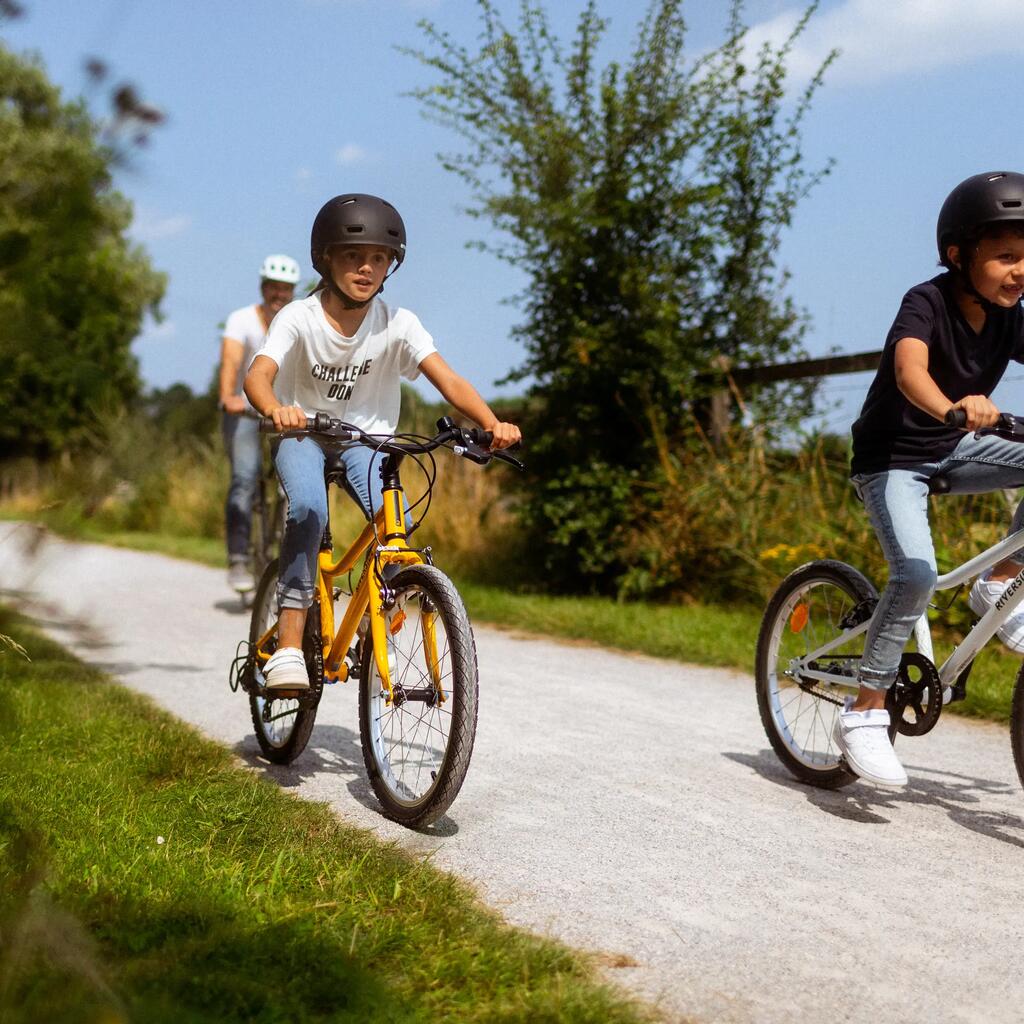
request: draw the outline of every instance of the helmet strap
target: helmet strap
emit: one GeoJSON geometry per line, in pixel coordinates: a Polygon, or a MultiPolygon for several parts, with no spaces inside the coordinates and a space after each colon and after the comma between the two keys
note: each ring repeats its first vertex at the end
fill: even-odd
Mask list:
{"type": "Polygon", "coordinates": [[[965,246],[959,246],[960,266],[954,264],[954,268],[960,279],[962,286],[967,293],[977,301],[986,315],[999,308],[996,304],[985,298],[974,286],[970,271],[970,261],[965,264],[964,253],[965,246]]]}

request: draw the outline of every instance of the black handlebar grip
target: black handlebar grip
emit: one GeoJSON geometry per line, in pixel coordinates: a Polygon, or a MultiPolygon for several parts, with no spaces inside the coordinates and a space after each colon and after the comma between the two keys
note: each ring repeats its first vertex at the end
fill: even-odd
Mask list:
{"type": "Polygon", "coordinates": [[[945,422],[948,426],[959,428],[965,428],[967,421],[967,415],[964,409],[949,409],[944,418],[945,422]]]}
{"type": "Polygon", "coordinates": [[[491,445],[493,438],[492,432],[484,430],[480,428],[473,428],[467,431],[471,442],[482,447],[487,448],[491,445]]]}

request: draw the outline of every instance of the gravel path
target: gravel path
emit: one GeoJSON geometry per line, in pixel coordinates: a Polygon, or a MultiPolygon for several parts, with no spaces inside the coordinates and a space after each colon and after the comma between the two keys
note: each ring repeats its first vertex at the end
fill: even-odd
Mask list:
{"type": "Polygon", "coordinates": [[[283,769],[260,762],[244,697],[228,691],[227,668],[248,619],[225,587],[222,572],[156,555],[60,542],[23,525],[0,524],[0,600],[19,604],[83,657],[233,748],[248,764],[305,798],[327,801],[341,817],[470,880],[511,922],[608,955],[610,976],[658,1004],[666,1018],[722,1022],[1018,1022],[1024,1006],[1024,797],[1017,783],[1005,728],[948,718],[930,736],[900,742],[911,786],[895,796],[861,783],[836,793],[815,790],[792,781],[767,747],[748,675],[476,629],[482,683],[479,728],[468,780],[450,813],[427,834],[412,833],[381,818],[363,775],[353,684],[327,691],[309,747],[295,765],[283,769]]]}

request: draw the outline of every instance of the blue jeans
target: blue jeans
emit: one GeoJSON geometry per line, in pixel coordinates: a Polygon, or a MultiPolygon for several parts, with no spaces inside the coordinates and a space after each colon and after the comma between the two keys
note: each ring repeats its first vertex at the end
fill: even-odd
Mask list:
{"type": "MultiPolygon", "coordinates": [[[[313,437],[287,437],[280,440],[273,449],[274,463],[287,499],[288,510],[281,546],[278,594],[281,608],[307,608],[313,603],[316,563],[322,536],[328,521],[327,495],[324,480],[325,452],[313,437]]],[[[382,504],[381,466],[385,456],[361,445],[342,449],[340,456],[346,470],[346,489],[370,520],[382,504]]],[[[411,519],[406,511],[406,526],[411,528],[411,519]]]]}
{"type": "MultiPolygon", "coordinates": [[[[862,687],[886,691],[896,678],[902,653],[917,620],[925,612],[937,578],[937,568],[928,519],[928,480],[940,472],[950,481],[950,493],[969,494],[1024,486],[1024,444],[989,436],[977,439],[969,432],[959,441],[952,453],[940,461],[853,477],[853,483],[879,539],[889,566],[889,578],[867,634],[859,676],[862,687]]],[[[1011,531],[1020,529],[1024,522],[1024,502],[1020,503],[1014,514],[1011,531]]],[[[1013,557],[1024,563],[1024,549],[1013,557]]]]}
{"type": "Polygon", "coordinates": [[[261,469],[260,437],[256,420],[243,416],[224,414],[222,420],[222,432],[231,467],[231,479],[225,509],[227,550],[229,562],[248,559],[250,539],[252,510],[261,469]]]}

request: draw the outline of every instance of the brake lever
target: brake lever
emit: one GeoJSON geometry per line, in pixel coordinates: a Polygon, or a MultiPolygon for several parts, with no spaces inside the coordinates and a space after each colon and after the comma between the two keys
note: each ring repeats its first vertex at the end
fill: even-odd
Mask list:
{"type": "Polygon", "coordinates": [[[501,449],[490,452],[492,458],[496,458],[514,467],[521,471],[525,469],[524,464],[519,460],[508,454],[506,450],[501,449]]]}

